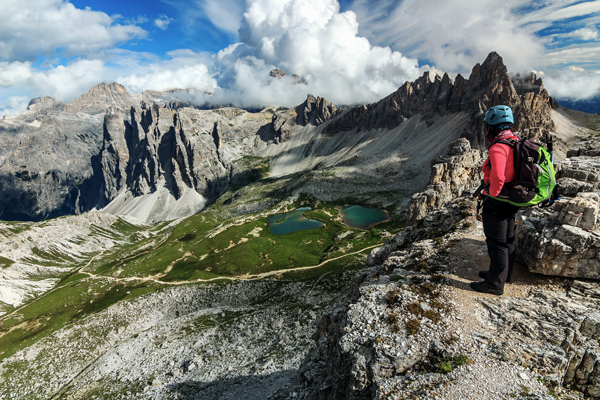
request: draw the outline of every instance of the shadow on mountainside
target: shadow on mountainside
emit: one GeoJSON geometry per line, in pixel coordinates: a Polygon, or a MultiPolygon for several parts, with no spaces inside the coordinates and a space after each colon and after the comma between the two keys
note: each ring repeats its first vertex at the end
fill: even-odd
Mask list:
{"type": "Polygon", "coordinates": [[[170,384],[166,386],[167,392],[171,395],[167,398],[177,398],[193,400],[207,399],[220,400],[238,399],[253,400],[264,400],[276,395],[281,395],[288,388],[295,387],[299,378],[298,370],[286,370],[260,375],[252,375],[218,379],[218,380],[205,382],[193,380],[170,384]]]}

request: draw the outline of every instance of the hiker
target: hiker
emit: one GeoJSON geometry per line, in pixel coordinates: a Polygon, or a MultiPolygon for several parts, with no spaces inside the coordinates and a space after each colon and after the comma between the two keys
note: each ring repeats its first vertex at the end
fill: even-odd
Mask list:
{"type": "Polygon", "coordinates": [[[516,253],[515,236],[515,215],[519,208],[506,202],[492,198],[499,195],[505,183],[509,183],[515,180],[514,153],[514,147],[498,141],[519,138],[510,130],[510,124],[514,123],[512,109],[507,106],[501,105],[492,107],[486,112],[484,121],[486,125],[486,138],[488,142],[489,155],[483,164],[485,189],[480,193],[484,197],[482,215],[483,226],[490,260],[489,271],[479,271],[479,276],[485,279],[481,282],[471,282],[469,287],[478,292],[500,295],[504,294],[504,284],[511,281],[511,276],[516,253]]]}

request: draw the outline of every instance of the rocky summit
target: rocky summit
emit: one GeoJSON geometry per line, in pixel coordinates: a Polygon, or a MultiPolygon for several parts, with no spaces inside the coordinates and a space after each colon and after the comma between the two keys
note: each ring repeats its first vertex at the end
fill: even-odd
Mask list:
{"type": "MultiPolygon", "coordinates": [[[[524,399],[600,399],[600,289],[598,267],[600,192],[600,146],[596,117],[559,107],[535,75],[510,75],[498,54],[492,52],[467,78],[427,73],[376,103],[342,108],[312,93],[296,107],[270,106],[258,111],[224,107],[206,110],[192,103],[193,89],[175,89],[130,93],[118,83],[100,85],[66,105],[47,97],[32,100],[25,114],[0,120],[0,399],[524,399]],[[517,265],[503,296],[475,293],[468,286],[490,262],[473,192],[479,186],[486,150],[482,120],[487,107],[502,103],[512,106],[519,134],[542,143],[554,142],[554,162],[562,198],[549,208],[531,207],[518,212],[517,265]],[[383,208],[387,217],[364,231],[342,214],[346,205],[383,208]],[[289,211],[304,209],[301,220],[319,221],[319,228],[275,234],[270,227],[287,222],[289,211]]],[[[276,68],[266,79],[299,80],[276,68]]]]}

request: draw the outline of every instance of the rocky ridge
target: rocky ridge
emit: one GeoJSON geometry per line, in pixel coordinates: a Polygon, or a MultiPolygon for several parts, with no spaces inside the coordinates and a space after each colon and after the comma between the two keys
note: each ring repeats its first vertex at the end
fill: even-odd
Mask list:
{"type": "MultiPolygon", "coordinates": [[[[563,227],[590,223],[586,213],[576,213],[583,201],[597,201],[597,196],[583,194],[558,204],[553,211],[526,210],[521,217],[518,251],[524,264],[518,264],[511,284],[506,284],[504,297],[475,293],[467,287],[488,261],[481,224],[474,219],[474,201],[470,195],[471,185],[458,179],[462,175],[447,174],[438,196],[451,195],[454,201],[431,205],[420,219],[413,213],[414,222],[380,248],[373,250],[367,262],[371,269],[358,276],[345,302],[324,316],[314,337],[316,345],[301,369],[302,381],[300,398],[389,399],[428,398],[458,399],[473,398],[582,399],[584,395],[600,399],[600,363],[598,359],[600,331],[599,282],[545,277],[530,272],[541,272],[532,261],[536,254],[530,243],[523,239],[523,230],[535,220],[542,225],[556,219],[563,227]],[[570,217],[547,216],[561,213],[570,208],[570,217]]],[[[444,163],[432,163],[432,181],[443,167],[449,171],[470,170],[473,164],[469,146],[462,140],[452,144],[444,163]]],[[[586,252],[574,247],[572,252],[556,259],[556,263],[588,265],[586,252]]],[[[549,263],[554,244],[540,244],[536,251],[546,252],[549,263]]],[[[413,207],[423,203],[426,193],[413,196],[413,207]]],[[[280,398],[295,398],[283,391],[280,398]]]]}
{"type": "Polygon", "coordinates": [[[426,72],[414,82],[407,82],[394,93],[376,103],[353,108],[347,111],[338,119],[329,125],[325,132],[377,129],[388,129],[401,123],[417,114],[424,114],[426,119],[433,121],[435,116],[442,116],[449,113],[466,112],[470,117],[469,125],[461,135],[468,138],[475,147],[484,149],[485,139],[483,118],[486,110],[491,106],[497,104],[504,104],[512,107],[515,115],[515,130],[521,130],[534,127],[553,132],[555,128],[550,111],[558,106],[543,87],[542,81],[534,76],[528,76],[529,81],[518,76],[518,91],[513,84],[501,57],[493,51],[482,64],[477,64],[472,70],[470,77],[466,79],[459,74],[453,82],[447,73],[442,77],[426,72]]]}
{"type": "MultiPolygon", "coordinates": [[[[447,144],[463,135],[477,148],[482,146],[483,111],[490,105],[501,102],[514,107],[517,129],[536,127],[543,131],[554,128],[551,112],[554,103],[536,77],[519,80],[516,90],[499,55],[491,53],[483,63],[475,66],[468,81],[459,75],[453,83],[447,74],[441,78],[427,73],[414,82],[408,82],[380,102],[343,111],[322,98],[309,95],[304,103],[294,109],[268,108],[257,114],[235,109],[199,110],[181,99],[190,98],[188,91],[177,89],[130,94],[118,83],[99,85],[65,106],[49,98],[34,99],[28,110],[21,116],[0,121],[0,183],[2,190],[0,201],[0,219],[41,219],[103,207],[115,201],[109,212],[119,212],[137,216],[146,221],[172,219],[199,211],[230,187],[242,185],[256,176],[257,156],[266,158],[278,167],[275,176],[332,167],[346,175],[347,167],[355,168],[333,197],[341,200],[353,180],[362,181],[357,175],[382,159],[371,157],[374,151],[384,152],[384,159],[407,159],[416,181],[406,190],[385,188],[390,193],[398,192],[381,205],[406,206],[408,197],[421,188],[428,176],[421,164],[427,165],[430,158],[440,155],[447,144]],[[403,156],[403,149],[441,138],[445,128],[447,136],[438,148],[403,156]],[[279,145],[290,142],[296,137],[295,148],[279,145]],[[147,143],[149,131],[154,131],[153,144],[147,143]],[[416,129],[430,138],[413,136],[416,129]],[[388,146],[377,146],[383,140],[388,141],[388,146]]],[[[384,173],[403,170],[401,162],[387,162],[384,173]]],[[[303,190],[318,198],[320,192],[308,184],[303,190]]],[[[283,73],[274,71],[275,79],[283,73]]]]}
{"type": "Polygon", "coordinates": [[[0,371],[17,371],[0,380],[0,398],[7,393],[14,399],[68,398],[87,399],[99,394],[108,398],[169,399],[229,399],[233,398],[260,399],[269,398],[281,388],[293,386],[297,379],[295,372],[311,345],[310,335],[315,329],[318,315],[335,303],[340,292],[345,289],[352,274],[347,273],[313,283],[275,281],[239,282],[227,285],[182,286],[163,290],[156,294],[120,303],[57,332],[0,363],[0,371]]]}

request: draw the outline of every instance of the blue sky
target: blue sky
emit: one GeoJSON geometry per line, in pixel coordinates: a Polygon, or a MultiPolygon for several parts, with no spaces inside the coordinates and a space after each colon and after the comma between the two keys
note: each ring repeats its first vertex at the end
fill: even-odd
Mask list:
{"type": "Polygon", "coordinates": [[[161,0],[134,1],[96,0],[2,0],[0,8],[0,114],[13,115],[21,113],[31,98],[48,95],[66,103],[98,83],[117,81],[133,92],[174,87],[195,88],[194,99],[199,102],[231,103],[242,107],[299,104],[309,92],[338,103],[353,104],[374,101],[392,92],[406,80],[413,80],[427,70],[468,76],[473,65],[484,60],[489,51],[498,51],[511,72],[537,71],[551,95],[558,98],[587,99],[600,95],[600,1],[544,0],[506,0],[502,2],[487,0],[341,0],[161,0]],[[302,76],[306,84],[294,86],[292,77],[270,82],[267,74],[274,66],[302,76]]]}

